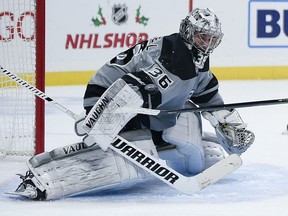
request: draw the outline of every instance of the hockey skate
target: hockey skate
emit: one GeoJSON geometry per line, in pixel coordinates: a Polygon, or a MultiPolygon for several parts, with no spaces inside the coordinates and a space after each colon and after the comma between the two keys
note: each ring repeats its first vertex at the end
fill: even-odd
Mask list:
{"type": "Polygon", "coordinates": [[[46,196],[44,190],[43,192],[38,189],[33,182],[32,179],[35,176],[29,171],[27,171],[25,175],[26,176],[19,174],[16,174],[20,176],[20,179],[22,179],[22,183],[19,185],[15,191],[7,192],[7,194],[16,195],[29,198],[29,199],[36,200],[44,200],[46,196]]]}

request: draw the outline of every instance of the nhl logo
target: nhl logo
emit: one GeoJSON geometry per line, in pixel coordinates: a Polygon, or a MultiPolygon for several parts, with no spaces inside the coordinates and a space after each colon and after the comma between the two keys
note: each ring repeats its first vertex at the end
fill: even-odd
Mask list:
{"type": "Polygon", "coordinates": [[[112,9],[112,20],[116,25],[120,25],[126,22],[128,18],[127,10],[127,6],[125,4],[123,5],[117,4],[119,5],[114,5],[112,9]]]}

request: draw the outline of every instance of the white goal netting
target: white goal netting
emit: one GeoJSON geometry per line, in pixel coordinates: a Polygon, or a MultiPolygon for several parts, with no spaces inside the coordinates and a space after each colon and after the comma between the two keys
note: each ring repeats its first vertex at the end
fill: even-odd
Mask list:
{"type": "MultiPolygon", "coordinates": [[[[27,81],[32,85],[36,85],[36,56],[35,13],[36,7],[35,0],[0,0],[0,65],[27,81]]],[[[5,155],[33,155],[35,152],[35,96],[26,89],[18,85],[0,72],[0,154],[5,155]]]]}

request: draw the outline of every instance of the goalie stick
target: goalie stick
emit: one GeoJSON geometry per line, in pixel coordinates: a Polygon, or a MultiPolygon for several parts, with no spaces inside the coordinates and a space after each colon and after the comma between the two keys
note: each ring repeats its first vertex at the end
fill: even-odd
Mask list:
{"type": "MultiPolygon", "coordinates": [[[[191,177],[187,177],[177,172],[173,169],[169,167],[162,161],[154,157],[149,154],[138,148],[132,143],[117,135],[116,137],[109,147],[111,149],[141,168],[147,171],[154,176],[163,182],[177,190],[185,194],[191,195],[196,192],[198,192],[211,184],[212,184],[234,171],[239,168],[242,164],[242,160],[239,155],[234,154],[230,155],[212,166],[201,173],[191,177]]],[[[67,108],[57,102],[43,92],[39,90],[14,74],[0,66],[1,72],[19,84],[23,86],[28,89],[40,98],[52,104],[57,108],[66,114],[74,119],[76,119],[78,115],[73,112],[67,108]]]]}
{"type": "Polygon", "coordinates": [[[128,112],[141,114],[152,115],[157,115],[161,113],[174,114],[176,113],[193,112],[211,111],[227,109],[242,108],[252,107],[259,106],[275,105],[280,104],[288,104],[288,98],[285,98],[281,99],[275,99],[269,100],[255,101],[247,102],[233,103],[229,104],[217,105],[206,107],[187,108],[179,109],[162,110],[154,109],[143,108],[131,107],[121,107],[114,112],[121,113],[128,112]]]}

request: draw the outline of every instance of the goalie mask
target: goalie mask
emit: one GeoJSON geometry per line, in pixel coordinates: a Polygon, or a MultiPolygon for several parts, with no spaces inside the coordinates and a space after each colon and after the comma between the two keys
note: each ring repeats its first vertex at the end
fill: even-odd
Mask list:
{"type": "Polygon", "coordinates": [[[210,53],[212,53],[215,48],[219,45],[222,39],[223,35],[221,29],[221,25],[216,15],[208,8],[204,9],[197,8],[190,13],[186,18],[181,21],[179,33],[185,42],[191,49],[195,49],[197,52],[197,54],[194,52],[194,62],[197,67],[202,68],[204,67],[204,64],[210,53]]]}

